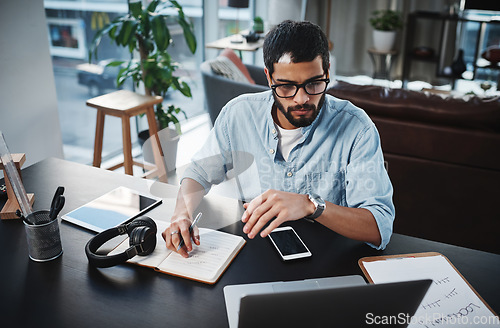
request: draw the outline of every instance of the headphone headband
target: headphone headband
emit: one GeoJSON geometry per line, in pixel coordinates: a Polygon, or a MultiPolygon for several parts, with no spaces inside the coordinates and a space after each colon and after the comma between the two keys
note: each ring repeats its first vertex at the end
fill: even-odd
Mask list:
{"type": "Polygon", "coordinates": [[[113,266],[125,262],[129,259],[137,255],[147,255],[153,252],[156,245],[156,234],[157,230],[155,222],[150,218],[146,216],[142,216],[125,225],[122,225],[103,231],[89,240],[85,247],[85,251],[90,264],[94,266],[104,268],[113,266]],[[113,255],[100,255],[96,253],[101,246],[108,241],[118,236],[128,233],[130,246],[126,251],[113,255]]]}

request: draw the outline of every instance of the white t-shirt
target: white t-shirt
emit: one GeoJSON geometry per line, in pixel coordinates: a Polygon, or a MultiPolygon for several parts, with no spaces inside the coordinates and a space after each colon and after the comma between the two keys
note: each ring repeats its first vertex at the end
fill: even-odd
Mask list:
{"type": "Polygon", "coordinates": [[[278,145],[278,151],[280,151],[285,161],[288,161],[289,154],[295,145],[297,145],[303,136],[302,132],[300,128],[292,129],[290,130],[281,128],[280,126],[275,123],[278,133],[279,140],[278,145]]]}

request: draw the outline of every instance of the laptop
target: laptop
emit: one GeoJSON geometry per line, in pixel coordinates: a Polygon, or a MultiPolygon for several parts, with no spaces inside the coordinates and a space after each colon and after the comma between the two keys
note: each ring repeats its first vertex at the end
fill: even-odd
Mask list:
{"type": "Polygon", "coordinates": [[[230,328],[234,328],[238,327],[238,320],[240,308],[240,301],[242,297],[257,294],[266,294],[316,289],[323,289],[337,287],[343,287],[365,285],[367,284],[361,275],[350,275],[348,276],[330,277],[295,281],[258,283],[251,284],[229,285],[223,288],[224,293],[228,318],[230,328]]]}
{"type": "Polygon", "coordinates": [[[383,327],[406,327],[428,289],[433,280],[423,280],[383,284],[373,284],[367,285],[361,276],[336,277],[287,282],[276,282],[226,286],[224,292],[229,323],[230,328],[260,327],[372,327],[384,320],[387,324],[383,327]]]}

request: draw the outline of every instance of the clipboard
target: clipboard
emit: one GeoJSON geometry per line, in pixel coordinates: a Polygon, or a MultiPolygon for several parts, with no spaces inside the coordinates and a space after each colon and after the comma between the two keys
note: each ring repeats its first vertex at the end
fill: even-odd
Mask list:
{"type": "Polygon", "coordinates": [[[380,256],[365,257],[358,260],[358,264],[367,280],[373,284],[374,282],[367,269],[364,263],[385,260],[391,260],[409,258],[416,258],[438,256],[442,256],[456,273],[457,273],[470,289],[473,292],[492,314],[498,317],[498,315],[477,292],[467,280],[456,268],[447,257],[442,254],[438,252],[424,252],[420,253],[414,253],[394,255],[380,256]]]}

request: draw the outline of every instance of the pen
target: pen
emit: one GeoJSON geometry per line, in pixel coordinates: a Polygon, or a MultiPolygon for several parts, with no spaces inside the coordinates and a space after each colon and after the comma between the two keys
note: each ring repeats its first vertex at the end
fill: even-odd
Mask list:
{"type": "MultiPolygon", "coordinates": [[[[194,227],[200,219],[202,215],[201,211],[196,217],[192,223],[189,229],[190,234],[192,232],[194,227]]],[[[181,237],[179,233],[179,235],[181,239],[179,244],[177,248],[177,251],[179,251],[184,244],[184,239],[183,241],[182,235],[181,237]]]]}

